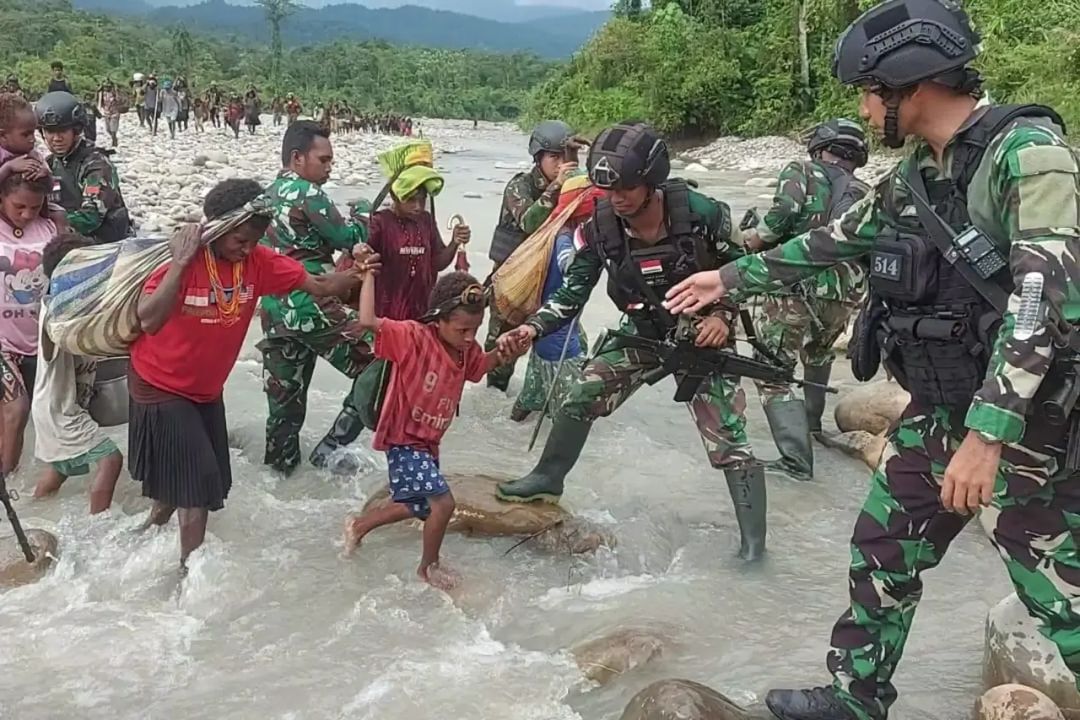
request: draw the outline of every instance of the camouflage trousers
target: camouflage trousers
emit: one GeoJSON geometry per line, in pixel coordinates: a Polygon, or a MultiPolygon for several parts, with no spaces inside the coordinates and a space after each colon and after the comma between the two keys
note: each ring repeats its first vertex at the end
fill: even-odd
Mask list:
{"type": "MultiPolygon", "coordinates": [[[[632,325],[626,322],[617,334],[611,334],[601,340],[597,354],[586,363],[579,377],[567,391],[559,412],[577,420],[590,421],[610,415],[633,395],[643,384],[643,376],[661,365],[658,355],[652,350],[628,344],[626,336],[637,334],[632,325]]],[[[715,375],[706,382],[688,405],[711,465],[716,468],[735,468],[755,462],[745,428],[746,399],[737,378],[715,375]]]]}
{"type": "MultiPolygon", "coordinates": [[[[495,349],[496,342],[499,336],[514,329],[514,325],[509,324],[495,313],[494,308],[490,306],[489,315],[488,331],[484,346],[485,352],[490,352],[495,349]]],[[[516,359],[508,364],[502,365],[490,371],[487,376],[487,386],[498,388],[502,390],[506,389],[514,373],[517,363],[516,359]]]]}
{"type": "MultiPolygon", "coordinates": [[[[833,346],[846,329],[850,318],[858,307],[852,303],[793,294],[766,296],[762,308],[761,321],[757,330],[760,340],[785,363],[793,367],[800,359],[804,366],[830,366],[834,360],[833,346]]],[[[779,383],[755,382],[763,404],[773,401],[795,400],[791,385],[779,383]]]]}
{"type": "MultiPolygon", "coordinates": [[[[939,499],[940,485],[946,466],[965,435],[964,412],[942,408],[922,408],[909,405],[891,434],[878,468],[872,476],[870,491],[856,522],[851,542],[852,560],[849,573],[850,607],[834,626],[827,662],[840,698],[863,720],[883,720],[898,694],[890,681],[900,660],[923,589],[921,572],[936,567],[969,518],[944,510],[939,499]]],[[[1067,430],[1031,418],[1022,445],[1005,445],[990,505],[980,511],[981,524],[1001,556],[1018,595],[1046,637],[1056,644],[1070,670],[1080,674],[1080,555],[1075,544],[1080,528],[1080,477],[1059,477],[1067,430]]]]}
{"type": "MultiPolygon", "coordinates": [[[[274,323],[264,312],[261,319],[266,337],[257,345],[263,356],[264,391],[267,397],[269,411],[266,427],[266,447],[264,463],[278,470],[288,471],[298,466],[301,460],[299,437],[306,416],[307,396],[317,358],[322,357],[345,376],[355,379],[373,359],[370,335],[358,338],[346,332],[344,323],[330,326],[303,333],[290,331],[274,323]]],[[[345,397],[343,411],[357,413],[353,403],[354,392],[350,391],[345,397]]]]}

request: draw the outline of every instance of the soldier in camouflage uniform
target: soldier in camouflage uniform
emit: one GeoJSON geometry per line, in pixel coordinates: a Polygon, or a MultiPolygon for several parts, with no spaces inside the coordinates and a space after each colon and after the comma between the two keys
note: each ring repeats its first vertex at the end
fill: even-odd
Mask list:
{"type": "Polygon", "coordinates": [[[981,78],[971,67],[979,39],[962,9],[933,0],[888,0],[859,17],[837,46],[836,72],[842,82],[863,88],[862,112],[895,148],[913,135],[912,152],[837,224],[809,232],[764,255],[745,258],[714,273],[697,275],[671,290],[668,305],[674,311],[687,311],[727,294],[733,301],[788,285],[838,263],[864,259],[870,267],[870,290],[879,308],[873,315],[884,363],[912,394],[912,401],[892,431],[853,533],[849,609],[835,625],[827,664],[834,680],[830,688],[770,691],[766,703],[781,720],[882,720],[898,694],[891,682],[922,594],[921,572],[937,566],[974,511],[1004,561],[1018,595],[1074,673],[1080,673],[1080,565],[1075,539],[1080,528],[1080,478],[1064,459],[1070,430],[1037,408],[1069,378],[1059,373],[1076,359],[1074,324],[1080,319],[1075,269],[1080,251],[1080,164],[1064,139],[1060,119],[1048,108],[997,106],[978,100],[981,78]],[[1020,291],[1027,283],[1043,311],[1020,314],[1020,291]],[[959,246],[989,251],[976,267],[952,251],[959,246]],[[982,232],[981,241],[950,237],[973,227],[982,232]]]}
{"type": "Polygon", "coordinates": [[[51,153],[48,159],[49,168],[54,178],[54,189],[49,201],[64,208],[68,222],[74,230],[99,242],[115,242],[129,235],[131,229],[129,215],[121,193],[118,173],[105,152],[83,137],[83,129],[92,119],[87,117],[85,107],[70,93],[59,91],[46,94],[34,105],[39,125],[51,153]]]}
{"type": "MultiPolygon", "coordinates": [[[[804,282],[789,291],[766,295],[758,334],[766,347],[792,368],[801,359],[804,365],[803,379],[815,384],[804,386],[805,403],[796,397],[790,384],[761,382],[756,383],[775,443],[782,456],[770,466],[798,480],[813,479],[813,452],[811,435],[821,433],[821,421],[825,406],[825,387],[829,380],[834,356],[833,345],[844,331],[853,312],[865,292],[865,270],[857,263],[848,263],[816,279],[804,282]]],[[[791,162],[780,174],[772,206],[756,228],[745,239],[748,250],[759,251],[826,224],[841,216],[856,200],[866,194],[868,187],[854,177],[854,170],[866,164],[867,152],[864,133],[857,123],[843,118],[821,124],[811,133],[808,143],[809,161],[791,162]]]]}
{"type": "MultiPolygon", "coordinates": [[[[510,180],[504,191],[500,217],[492,240],[489,257],[494,263],[493,273],[504,262],[518,245],[543,225],[558,203],[563,182],[578,170],[578,161],[567,161],[565,152],[568,144],[573,140],[573,132],[569,126],[559,121],[544,121],[535,128],[530,139],[529,152],[534,162],[533,168],[528,172],[518,174],[510,180]]],[[[514,372],[517,360],[493,369],[487,376],[487,385],[505,391],[514,372]]],[[[492,304],[485,349],[489,352],[494,348],[497,337],[511,329],[496,313],[492,304]]]]}
{"type": "MultiPolygon", "coordinates": [[[[263,297],[261,309],[265,338],[259,343],[264,365],[264,385],[269,407],[266,434],[265,463],[277,470],[290,473],[300,462],[299,433],[305,420],[307,395],[317,358],[321,356],[347,377],[356,378],[373,359],[369,336],[358,328],[356,310],[345,306],[340,298],[317,299],[307,293],[297,291],[285,297],[263,297]]],[[[263,242],[301,262],[312,276],[334,271],[334,251],[348,251],[366,240],[366,227],[359,222],[345,220],[321,187],[328,179],[334,156],[327,131],[313,121],[297,121],[286,130],[283,141],[283,170],[265,193],[276,212],[263,242]]],[[[313,451],[310,460],[317,467],[326,467],[331,452],[354,441],[364,429],[353,401],[354,392],[347,393],[343,409],[330,431],[313,451]]]]}
{"type": "MultiPolygon", "coordinates": [[[[563,285],[533,317],[498,341],[512,348],[555,331],[575,319],[606,268],[609,276],[609,296],[626,315],[619,328],[605,337],[556,412],[551,432],[536,468],[525,478],[498,485],[498,497],[512,502],[557,501],[563,492],[565,476],[577,461],[595,419],[610,415],[643,385],[646,374],[662,365],[656,347],[672,328],[674,320],[658,304],[671,281],[703,266],[719,267],[720,262],[742,253],[734,242],[729,206],[691,190],[684,182],[668,182],[670,163],[666,144],[647,125],[618,125],[601,133],[589,153],[589,175],[595,185],[605,190],[608,197],[599,201],[591,221],[582,228],[581,248],[566,271],[563,285]]],[[[756,561],[764,552],[766,499],[763,467],[754,460],[745,430],[745,399],[737,378],[716,375],[706,380],[689,405],[712,467],[725,471],[742,536],[741,557],[756,561]]],[[[697,319],[696,344],[700,347],[724,347],[734,342],[728,331],[734,310],[716,305],[697,319]]]]}

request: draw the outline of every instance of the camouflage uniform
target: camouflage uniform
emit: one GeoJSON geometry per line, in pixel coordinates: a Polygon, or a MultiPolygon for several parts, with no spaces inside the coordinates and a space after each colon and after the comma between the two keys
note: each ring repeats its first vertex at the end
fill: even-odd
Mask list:
{"type": "MultiPolygon", "coordinates": [[[[922,591],[921,572],[938,564],[967,519],[942,509],[939,485],[949,460],[970,429],[1004,445],[990,506],[981,511],[981,522],[1001,555],[1018,594],[1074,673],[1080,672],[1080,562],[1074,541],[1080,521],[1080,478],[1069,476],[1062,466],[1067,427],[1051,427],[1030,412],[1032,400],[1050,365],[1053,348],[1044,323],[1028,341],[1013,338],[1019,299],[1014,293],[994,346],[987,377],[968,408],[911,404],[888,437],[888,443],[853,531],[849,609],[834,627],[828,662],[837,696],[863,720],[884,718],[897,693],[890,680],[900,659],[922,591]]],[[[1067,321],[1080,321],[1075,267],[1080,243],[1078,163],[1057,129],[1044,121],[1023,118],[1001,131],[992,140],[968,190],[967,208],[972,220],[1008,256],[1017,287],[1026,272],[1042,272],[1046,283],[1043,297],[1060,303],[1067,321]]],[[[838,224],[813,230],[764,255],[744,258],[721,269],[721,278],[735,300],[778,289],[840,263],[868,257],[876,238],[901,218],[913,220],[917,212],[906,186],[892,178],[916,162],[927,183],[949,179],[956,145],[951,142],[939,167],[928,144],[922,142],[869,196],[856,204],[838,224]]]]}
{"type": "MultiPolygon", "coordinates": [[[[499,226],[519,228],[529,236],[540,228],[550,215],[558,203],[560,190],[551,186],[542,173],[538,165],[529,172],[516,175],[505,188],[499,222],[499,226]]],[[[502,318],[498,317],[492,306],[484,349],[489,352],[494,349],[499,336],[513,328],[505,324],[502,318]]],[[[504,389],[513,375],[517,361],[497,367],[488,374],[488,384],[504,389]]]]}
{"type": "Polygon", "coordinates": [[[49,200],[63,207],[72,229],[85,236],[94,238],[100,242],[119,240],[129,234],[130,224],[128,212],[120,190],[120,181],[116,169],[104,151],[85,140],[80,140],[78,145],[65,156],[50,155],[48,162],[52,174],[58,181],[49,200]]]}
{"type": "MultiPolygon", "coordinates": [[[[661,365],[658,356],[643,343],[633,341],[644,334],[634,319],[626,316],[618,329],[604,340],[582,371],[582,377],[569,388],[559,413],[575,420],[589,421],[608,416],[642,386],[643,375],[661,365]]],[[[735,468],[752,463],[753,457],[745,430],[745,398],[737,378],[716,375],[689,405],[711,463],[716,468],[735,468]]],[[[587,243],[578,252],[566,271],[563,285],[527,323],[535,327],[541,336],[553,331],[575,317],[588,300],[604,269],[603,261],[591,243],[587,243]]],[[[739,252],[729,237],[722,237],[719,228],[731,228],[730,219],[722,217],[730,212],[726,205],[691,191],[691,208],[700,219],[693,229],[694,235],[704,237],[709,248],[715,248],[721,261],[729,259],[739,252]]],[[[715,314],[731,323],[731,310],[715,310],[715,314]]],[[[645,337],[656,337],[646,330],[645,337]]]]}
{"type": "MultiPolygon", "coordinates": [[[[305,420],[307,393],[317,357],[321,356],[347,377],[355,378],[373,360],[370,336],[358,336],[350,328],[358,313],[335,298],[317,299],[305,292],[297,291],[283,297],[263,297],[261,308],[265,337],[258,345],[263,355],[264,389],[268,398],[269,414],[267,422],[265,463],[286,472],[300,463],[299,433],[305,420]]],[[[283,171],[265,193],[276,210],[264,243],[301,262],[310,274],[318,275],[334,271],[334,251],[350,251],[354,245],[366,241],[366,228],[361,224],[345,220],[322,188],[301,178],[291,171],[283,171]]],[[[355,416],[351,392],[346,395],[343,415],[355,416]]]]}
{"type": "MultiPolygon", "coordinates": [[[[852,314],[866,291],[865,269],[857,263],[846,263],[831,272],[801,283],[793,290],[766,295],[762,310],[763,321],[757,331],[765,345],[786,363],[793,366],[801,359],[805,366],[829,367],[834,359],[833,345],[844,331],[852,314]]],[[[780,174],[772,206],[757,228],[757,235],[769,247],[827,223],[833,184],[820,161],[791,162],[780,174]]],[[[763,403],[794,399],[791,385],[760,382],[756,384],[763,403]]]]}

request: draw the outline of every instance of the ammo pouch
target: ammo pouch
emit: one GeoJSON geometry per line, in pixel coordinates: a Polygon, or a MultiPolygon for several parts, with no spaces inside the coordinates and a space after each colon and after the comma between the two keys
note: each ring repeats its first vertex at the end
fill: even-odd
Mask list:
{"type": "Polygon", "coordinates": [[[930,307],[925,314],[910,308],[888,312],[877,333],[885,366],[903,388],[911,394],[913,400],[921,404],[967,407],[985,379],[993,343],[1001,318],[995,311],[988,312],[977,318],[951,313],[936,313],[930,307]]]}
{"type": "Polygon", "coordinates": [[[883,302],[871,291],[867,295],[853,324],[851,338],[847,351],[847,356],[851,363],[852,372],[855,378],[861,382],[868,382],[876,375],[881,363],[881,347],[878,341],[878,331],[888,311],[883,302]]]}
{"type": "Polygon", "coordinates": [[[882,297],[906,303],[918,303],[926,299],[938,284],[938,253],[930,241],[912,234],[901,232],[890,238],[876,242],[870,258],[870,279],[875,292],[882,297]]]}
{"type": "Polygon", "coordinates": [[[354,405],[358,411],[358,415],[363,425],[374,432],[381,414],[382,406],[391,376],[392,365],[386,360],[376,359],[367,366],[355,380],[353,388],[354,398],[354,405]]]}
{"type": "Polygon", "coordinates": [[[523,241],[527,238],[527,234],[516,228],[509,228],[498,225],[495,229],[489,251],[489,258],[497,265],[502,264],[523,241]]]}

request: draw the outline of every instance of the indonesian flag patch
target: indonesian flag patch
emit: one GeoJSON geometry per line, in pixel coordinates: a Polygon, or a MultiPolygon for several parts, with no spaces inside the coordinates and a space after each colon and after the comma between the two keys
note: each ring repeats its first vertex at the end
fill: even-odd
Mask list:
{"type": "Polygon", "coordinates": [[[646,259],[639,262],[639,267],[642,274],[647,278],[657,276],[655,275],[663,273],[663,265],[661,260],[657,259],[646,259]]]}

